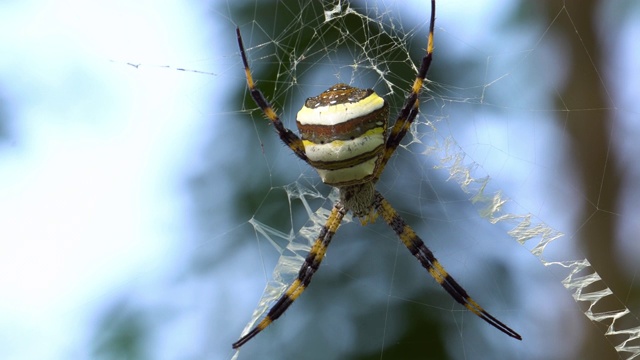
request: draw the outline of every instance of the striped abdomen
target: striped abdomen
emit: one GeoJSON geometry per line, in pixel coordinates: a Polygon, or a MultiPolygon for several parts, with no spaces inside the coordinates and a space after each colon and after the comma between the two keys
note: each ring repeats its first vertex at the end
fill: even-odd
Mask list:
{"type": "Polygon", "coordinates": [[[388,104],[371,89],[359,89],[341,83],[333,86],[316,97],[308,98],[297,116],[297,124],[309,162],[318,172],[323,182],[329,185],[339,187],[364,183],[370,181],[384,149],[388,117],[388,104]]]}

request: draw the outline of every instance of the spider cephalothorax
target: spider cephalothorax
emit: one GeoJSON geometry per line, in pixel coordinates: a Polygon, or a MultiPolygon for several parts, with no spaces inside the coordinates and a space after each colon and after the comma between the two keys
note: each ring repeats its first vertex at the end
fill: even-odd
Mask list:
{"type": "Polygon", "coordinates": [[[350,211],[364,223],[374,220],[376,215],[381,216],[397,235],[403,243],[429,273],[454,299],[476,315],[506,334],[517,339],[521,336],[480,307],[453,278],[449,275],[416,233],[398,214],[384,197],[375,189],[375,185],[389,159],[399,145],[419,111],[419,95],[432,59],[435,15],[435,0],[432,0],[427,50],[408,96],[392,128],[388,130],[389,107],[387,103],[371,89],[359,89],[340,82],[317,96],[308,98],[296,117],[300,138],[285,127],[260,90],[256,87],[252,77],[239,29],[236,29],[238,43],[251,96],[274,126],[281,140],[300,158],[316,169],[325,184],[338,188],[340,195],[300,269],[296,279],[257,325],[233,344],[233,348],[239,348],[282,315],[306,288],[324,257],[326,250],[346,213],[350,211]]]}

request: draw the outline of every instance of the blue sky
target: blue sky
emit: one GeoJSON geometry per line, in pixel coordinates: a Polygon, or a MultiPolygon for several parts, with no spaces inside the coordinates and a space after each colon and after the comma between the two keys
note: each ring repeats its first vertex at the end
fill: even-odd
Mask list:
{"type": "Polygon", "coordinates": [[[31,1],[27,2],[4,2],[0,7],[2,89],[0,93],[9,122],[10,141],[3,144],[0,153],[0,226],[3,230],[0,263],[2,296],[0,300],[0,357],[7,359],[63,358],[86,339],[85,329],[101,302],[125,284],[161,274],[169,265],[182,233],[187,232],[184,189],[178,174],[184,174],[190,149],[185,142],[198,142],[198,122],[206,118],[192,115],[199,110],[184,106],[186,96],[194,103],[198,102],[197,82],[210,81],[206,76],[196,77],[173,71],[148,69],[143,72],[125,64],[129,59],[149,64],[181,63],[179,59],[205,58],[201,44],[207,23],[199,22],[198,8],[188,8],[177,2],[135,2],[31,1]]]}

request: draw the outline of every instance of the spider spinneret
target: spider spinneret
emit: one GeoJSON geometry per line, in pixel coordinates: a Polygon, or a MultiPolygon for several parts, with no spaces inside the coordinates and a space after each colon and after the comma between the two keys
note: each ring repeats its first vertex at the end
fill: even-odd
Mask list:
{"type": "Polygon", "coordinates": [[[510,337],[521,340],[521,336],[482,308],[448,273],[416,233],[399,215],[385,198],[374,187],[388,161],[408,131],[419,112],[419,96],[432,59],[435,16],[435,0],[432,1],[427,49],[409,94],[392,128],[388,130],[389,105],[371,89],[359,89],[340,82],[317,96],[308,98],[297,116],[296,122],[301,136],[299,137],[284,126],[268,101],[256,86],[251,73],[239,28],[236,28],[237,39],[251,96],[267,118],[272,123],[280,138],[300,159],[306,162],[316,170],[324,183],[339,188],[340,195],[300,269],[296,278],[259,323],[231,346],[236,349],[243,345],[281,316],[306,288],[323,260],[326,251],[344,216],[349,210],[364,223],[375,220],[376,215],[380,215],[407,248],[434,279],[451,297],[470,311],[510,337]]]}

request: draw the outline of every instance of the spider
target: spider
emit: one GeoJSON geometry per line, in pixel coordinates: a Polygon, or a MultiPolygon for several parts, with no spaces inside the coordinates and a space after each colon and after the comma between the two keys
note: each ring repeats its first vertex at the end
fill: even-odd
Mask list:
{"type": "Polygon", "coordinates": [[[388,133],[389,105],[371,89],[360,89],[342,83],[336,84],[317,96],[308,98],[298,114],[296,123],[300,133],[300,137],[285,127],[262,92],[255,85],[248,62],[239,28],[236,28],[237,39],[251,96],[273,125],[280,138],[297,156],[315,169],[324,183],[339,189],[339,197],[300,269],[297,277],[259,323],[231,346],[238,349],[280,317],[308,286],[323,259],[327,249],[345,214],[350,211],[364,224],[374,221],[377,216],[381,216],[408,249],[435,280],[460,304],[508,336],[521,340],[521,336],[482,308],[467,293],[447,272],[411,227],[407,224],[374,186],[391,156],[399,145],[419,111],[419,96],[432,60],[435,16],[435,0],[432,1],[427,49],[410,92],[392,128],[388,133]]]}

